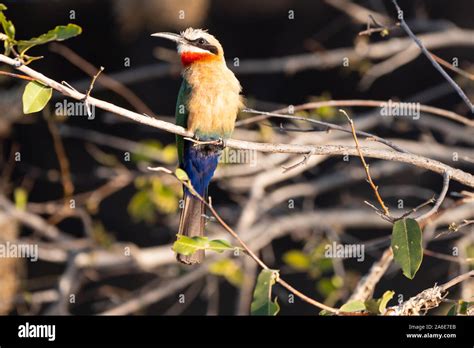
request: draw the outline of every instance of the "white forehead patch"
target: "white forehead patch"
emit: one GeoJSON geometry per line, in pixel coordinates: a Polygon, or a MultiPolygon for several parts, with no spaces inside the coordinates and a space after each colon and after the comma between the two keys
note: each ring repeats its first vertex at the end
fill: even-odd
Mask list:
{"type": "Polygon", "coordinates": [[[198,29],[194,29],[190,27],[180,33],[182,37],[183,37],[191,41],[192,40],[196,40],[196,39],[201,37],[205,37],[210,36],[208,35],[206,30],[198,29]]]}

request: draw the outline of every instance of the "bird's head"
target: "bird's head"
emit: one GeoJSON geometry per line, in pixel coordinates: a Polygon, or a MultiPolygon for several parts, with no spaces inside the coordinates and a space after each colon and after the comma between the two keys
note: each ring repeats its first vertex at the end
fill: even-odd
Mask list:
{"type": "Polygon", "coordinates": [[[179,55],[184,66],[188,66],[196,62],[211,61],[223,61],[224,59],[222,46],[214,36],[201,29],[188,28],[180,33],[179,35],[174,33],[163,32],[152,34],[152,36],[164,38],[176,42],[179,55]]]}

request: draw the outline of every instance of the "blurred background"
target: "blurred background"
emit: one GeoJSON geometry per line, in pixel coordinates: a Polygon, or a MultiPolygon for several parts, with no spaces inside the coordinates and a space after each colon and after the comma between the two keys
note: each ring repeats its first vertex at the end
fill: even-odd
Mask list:
{"type": "MultiPolygon", "coordinates": [[[[67,100],[56,92],[45,111],[31,115],[22,115],[21,96],[26,82],[0,75],[0,176],[0,239],[39,244],[40,257],[37,263],[22,259],[0,259],[0,314],[102,314],[219,315],[247,314],[258,268],[244,256],[234,257],[230,254],[210,256],[203,267],[186,267],[176,263],[170,248],[177,229],[181,188],[169,177],[148,172],[147,166],[176,167],[174,135],[94,109],[94,119],[57,114],[58,105],[67,100]],[[123,306],[138,298],[148,298],[143,304],[123,306]]],[[[188,27],[206,28],[221,41],[230,67],[242,84],[247,107],[269,111],[309,102],[348,99],[414,101],[449,110],[473,118],[459,97],[422,54],[407,59],[402,52],[411,42],[396,24],[395,10],[390,0],[345,1],[243,0],[236,2],[213,0],[3,1],[8,8],[6,15],[15,25],[18,39],[38,36],[57,25],[80,24],[84,33],[64,42],[33,48],[29,54],[44,57],[29,66],[58,81],[64,81],[83,93],[100,66],[106,68],[92,91],[93,97],[172,122],[180,80],[180,64],[173,45],[149,36],[158,31],[178,32],[188,27]],[[358,35],[367,28],[367,22],[391,28],[387,34],[358,35]]],[[[258,154],[255,166],[248,163],[222,163],[209,190],[215,207],[226,221],[248,240],[260,256],[299,290],[333,307],[346,302],[359,281],[389,245],[390,227],[363,200],[375,201],[358,158],[316,157],[304,165],[286,172],[282,169],[298,162],[302,157],[279,154],[258,154]],[[331,242],[365,244],[365,261],[324,258],[324,246],[331,242]]],[[[473,202],[459,206],[461,191],[469,189],[453,181],[444,206],[453,210],[426,228],[426,247],[434,253],[425,257],[420,270],[412,282],[403,276],[397,266],[392,265],[376,287],[374,297],[379,297],[388,289],[396,292],[392,305],[438,283],[442,283],[473,267],[471,263],[441,257],[437,254],[452,256],[455,249],[463,260],[474,257],[473,230],[469,227],[433,240],[435,235],[448,231],[448,225],[474,218],[473,202]]],[[[473,168],[473,127],[425,113],[419,118],[383,118],[372,108],[347,108],[358,128],[391,140],[410,151],[437,160],[471,173],[473,168]]],[[[470,73],[470,78],[449,72],[473,100],[474,4],[471,0],[450,1],[399,1],[411,29],[420,37],[447,34],[428,48],[450,63],[456,57],[460,68],[470,73]],[[460,28],[464,34],[454,38],[448,34],[460,28]]],[[[412,166],[367,158],[385,201],[397,216],[426,201],[442,189],[442,176],[412,166]]],[[[233,138],[254,141],[353,145],[350,134],[331,132],[290,132],[277,119],[238,126],[233,138]]],[[[316,314],[314,308],[297,299],[292,303],[285,288],[273,287],[283,315],[316,314]]],[[[346,125],[335,107],[328,106],[299,112],[305,116],[346,125]]],[[[464,283],[450,298],[470,298],[474,293],[472,281],[464,283]]],[[[208,221],[209,234],[228,237],[215,221],[208,221]]],[[[308,129],[308,124],[289,122],[288,128],[308,129]]],[[[442,306],[433,314],[446,314],[448,306],[442,306]]],[[[239,120],[252,116],[242,113],[239,120]]]]}

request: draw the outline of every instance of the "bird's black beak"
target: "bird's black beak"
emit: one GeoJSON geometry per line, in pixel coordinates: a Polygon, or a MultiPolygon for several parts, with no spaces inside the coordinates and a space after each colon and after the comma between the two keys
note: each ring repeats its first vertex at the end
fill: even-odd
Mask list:
{"type": "Polygon", "coordinates": [[[178,44],[184,44],[188,42],[180,35],[174,33],[164,32],[158,32],[160,33],[155,33],[151,35],[151,36],[164,38],[175,42],[178,44]]]}

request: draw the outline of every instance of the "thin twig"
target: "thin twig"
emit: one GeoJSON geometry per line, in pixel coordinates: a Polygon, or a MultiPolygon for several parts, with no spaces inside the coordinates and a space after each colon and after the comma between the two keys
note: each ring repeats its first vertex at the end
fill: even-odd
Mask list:
{"type": "Polygon", "coordinates": [[[455,90],[469,108],[472,114],[474,111],[474,106],[467,96],[461,88],[446,72],[436,60],[432,57],[430,53],[427,49],[423,44],[411,30],[404,20],[404,14],[396,0],[392,0],[393,3],[397,10],[398,14],[398,19],[400,20],[401,26],[405,31],[413,40],[416,44],[422,51],[424,55],[428,58],[436,70],[438,70],[441,74],[455,90]]]}
{"type": "Polygon", "coordinates": [[[101,66],[98,71],[93,77],[90,85],[88,90],[87,91],[86,95],[86,99],[89,98],[93,88],[96,80],[101,73],[104,69],[105,68],[101,66]]]}
{"type": "Polygon", "coordinates": [[[463,223],[459,225],[458,225],[453,222],[453,223],[449,225],[449,229],[438,234],[433,238],[436,239],[444,235],[450,234],[456,232],[457,232],[464,227],[474,224],[474,220],[463,220],[463,223]]]}
{"type": "Polygon", "coordinates": [[[358,33],[359,36],[367,35],[369,36],[374,33],[379,32],[381,32],[382,37],[383,36],[388,35],[389,31],[395,29],[399,29],[400,25],[400,23],[396,23],[395,25],[389,27],[385,25],[383,25],[377,22],[372,14],[369,14],[369,18],[375,26],[376,27],[371,27],[370,21],[367,22],[367,29],[358,33]]]}
{"type": "MultiPolygon", "coordinates": [[[[260,115],[265,115],[269,117],[281,118],[286,119],[302,121],[315,124],[325,126],[328,130],[331,129],[341,131],[347,133],[352,133],[352,130],[346,128],[342,126],[322,121],[312,119],[305,117],[269,112],[264,112],[248,108],[242,110],[250,113],[257,113],[260,115]]],[[[392,148],[397,151],[404,153],[410,153],[399,146],[387,140],[370,133],[362,131],[356,131],[356,134],[366,137],[371,138],[375,141],[379,142],[387,146],[392,148]]]]}
{"type": "Polygon", "coordinates": [[[181,276],[173,281],[168,282],[161,287],[155,287],[144,293],[138,293],[132,298],[117,306],[100,313],[102,315],[126,315],[135,312],[148,305],[159,301],[164,298],[173,294],[178,290],[195,282],[207,274],[208,269],[204,264],[198,268],[181,276]]]}
{"type": "Polygon", "coordinates": [[[472,81],[474,81],[474,74],[472,74],[464,70],[457,67],[438,56],[431,52],[430,51],[431,56],[440,64],[447,68],[472,81]]]}
{"type": "Polygon", "coordinates": [[[32,229],[41,233],[41,236],[51,240],[62,241],[69,241],[73,239],[70,235],[64,233],[60,230],[54,226],[47,223],[43,218],[38,215],[16,208],[14,204],[9,201],[4,195],[0,195],[0,208],[11,216],[16,219],[24,225],[32,229]]]}
{"type": "MultiPolygon", "coordinates": [[[[153,111],[130,89],[126,85],[104,73],[103,72],[97,80],[97,84],[104,86],[122,97],[140,113],[146,113],[154,116],[153,111]]],[[[92,64],[79,55],[67,46],[54,42],[49,45],[50,50],[62,56],[74,65],[92,77],[96,74],[97,68],[92,64]]]]}
{"type": "Polygon", "coordinates": [[[312,156],[316,153],[315,152],[314,150],[308,153],[303,155],[303,159],[300,161],[290,166],[283,166],[284,171],[283,172],[285,173],[300,166],[305,165],[310,158],[312,156]]]}
{"type": "Polygon", "coordinates": [[[434,197],[431,198],[425,202],[419,205],[407,212],[396,218],[394,218],[394,221],[400,220],[409,216],[420,210],[422,208],[426,206],[435,202],[436,201],[434,197]]]}
{"type": "Polygon", "coordinates": [[[25,75],[16,74],[8,72],[2,71],[0,71],[0,75],[3,75],[16,78],[22,79],[30,81],[36,81],[35,79],[25,75]]]}
{"type": "Polygon", "coordinates": [[[354,140],[360,158],[365,170],[368,182],[372,188],[379,203],[382,208],[385,215],[390,217],[390,213],[379,193],[377,184],[376,186],[371,177],[369,167],[367,164],[360,148],[353,120],[349,117],[345,110],[341,109],[339,111],[344,114],[350,123],[354,140]]]}
{"type": "MultiPolygon", "coordinates": [[[[312,109],[316,109],[324,107],[368,107],[381,108],[387,105],[389,101],[385,100],[371,100],[351,99],[349,100],[329,100],[305,103],[294,107],[294,112],[299,111],[312,109]]],[[[419,104],[420,111],[443,117],[469,126],[474,128],[474,120],[471,120],[461,115],[451,111],[423,104],[419,104]]],[[[256,114],[256,116],[250,117],[236,122],[236,126],[242,126],[265,120],[271,117],[271,113],[263,111],[259,111],[247,108],[242,111],[256,114]]],[[[396,101],[390,101],[393,106],[398,106],[399,107],[405,103],[411,103],[407,101],[400,102],[396,101]]],[[[288,107],[286,108],[280,109],[273,112],[279,114],[279,113],[288,111],[288,107]]]]}
{"type": "Polygon", "coordinates": [[[390,216],[387,216],[384,211],[381,210],[371,203],[367,201],[364,201],[364,203],[370,207],[375,210],[376,214],[380,216],[383,219],[393,224],[395,221],[395,219],[390,216]]]}
{"type": "Polygon", "coordinates": [[[96,80],[100,74],[104,69],[105,68],[101,66],[99,70],[93,77],[89,87],[84,98],[84,103],[86,107],[88,115],[88,117],[91,117],[92,116],[92,112],[91,112],[88,100],[89,99],[96,80]]]}
{"type": "Polygon", "coordinates": [[[63,185],[64,195],[65,199],[69,198],[73,195],[74,191],[74,185],[71,178],[70,167],[69,161],[57,126],[54,122],[49,116],[45,115],[46,122],[51,135],[53,139],[53,142],[60,168],[62,185],[63,185]]]}
{"type": "Polygon", "coordinates": [[[472,277],[474,277],[474,270],[471,270],[471,271],[458,276],[443,284],[439,286],[443,291],[445,291],[463,281],[468,279],[472,277]]]}
{"type": "Polygon", "coordinates": [[[391,22],[391,19],[387,16],[383,14],[367,8],[362,6],[358,4],[353,1],[345,0],[325,0],[325,3],[343,12],[357,23],[364,24],[366,23],[367,17],[372,17],[377,24],[380,25],[379,22],[387,23],[387,24],[391,22]],[[377,21],[374,19],[377,18],[377,21]]]}
{"type": "Polygon", "coordinates": [[[423,222],[428,219],[435,214],[436,214],[441,205],[445,198],[449,188],[450,177],[450,173],[449,172],[445,172],[444,174],[443,172],[443,185],[442,190],[435,204],[430,211],[418,217],[417,217],[416,221],[423,222]]]}
{"type": "Polygon", "coordinates": [[[474,258],[462,258],[455,256],[445,254],[437,252],[432,251],[424,248],[423,252],[425,255],[447,261],[454,262],[462,264],[469,264],[474,263],[474,258]]]}
{"type": "Polygon", "coordinates": [[[399,28],[399,25],[394,25],[396,26],[386,27],[369,28],[358,33],[359,36],[365,36],[365,35],[369,36],[373,34],[374,33],[382,33],[381,35],[385,37],[384,32],[399,28]]]}

